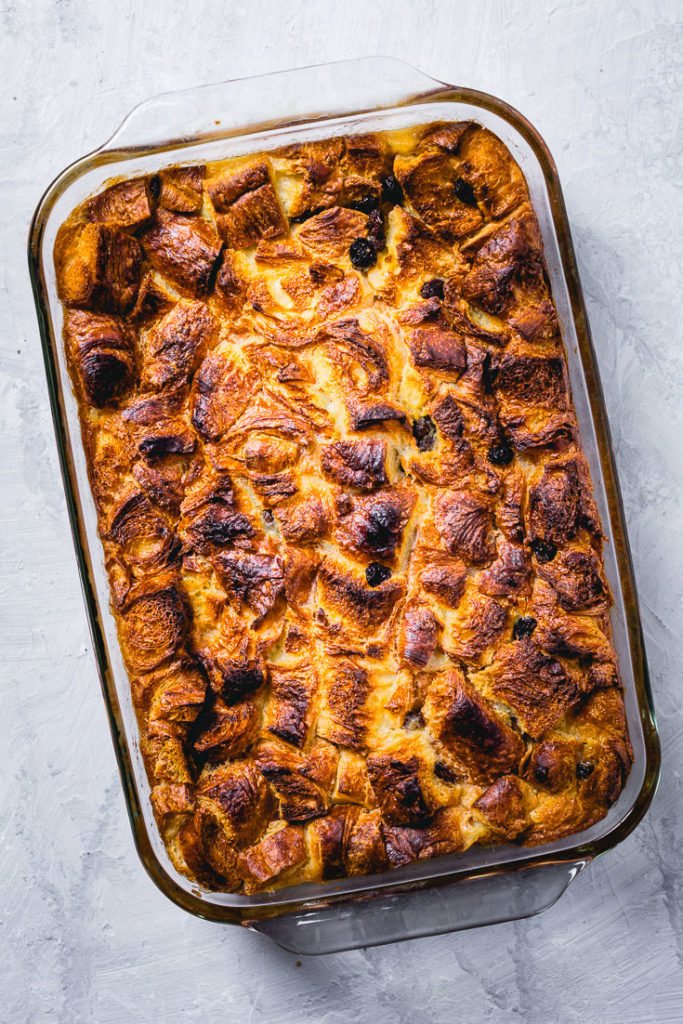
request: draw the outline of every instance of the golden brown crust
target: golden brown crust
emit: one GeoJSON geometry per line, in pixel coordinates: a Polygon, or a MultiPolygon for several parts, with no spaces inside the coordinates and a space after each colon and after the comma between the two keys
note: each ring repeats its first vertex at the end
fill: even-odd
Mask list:
{"type": "Polygon", "coordinates": [[[277,152],[210,165],[164,168],[152,177],[115,182],[85,202],[59,230],[55,250],[58,291],[65,308],[64,341],[75,391],[122,651],[129,671],[157,822],[176,867],[205,886],[242,892],[383,870],[483,843],[543,843],[579,831],[601,818],[622,789],[632,760],[608,618],[611,598],[602,563],[602,534],[569,390],[566,360],[544,263],[540,233],[522,174],[502,142],[476,124],[464,122],[291,145],[277,152]]]}

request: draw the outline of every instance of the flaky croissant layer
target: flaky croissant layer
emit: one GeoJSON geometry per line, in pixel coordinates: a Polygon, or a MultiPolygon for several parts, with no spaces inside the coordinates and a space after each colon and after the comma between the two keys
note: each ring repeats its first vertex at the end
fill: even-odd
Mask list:
{"type": "Polygon", "coordinates": [[[608,617],[611,599],[602,559],[603,538],[569,389],[565,354],[545,267],[541,237],[524,178],[504,145],[486,129],[465,121],[312,142],[209,165],[167,168],[151,177],[115,182],[83,204],[60,229],[54,252],[64,332],[123,655],[129,672],[157,822],[177,869],[209,888],[252,892],[305,881],[372,873],[483,843],[544,843],[581,830],[604,816],[624,784],[632,759],[608,617]]]}

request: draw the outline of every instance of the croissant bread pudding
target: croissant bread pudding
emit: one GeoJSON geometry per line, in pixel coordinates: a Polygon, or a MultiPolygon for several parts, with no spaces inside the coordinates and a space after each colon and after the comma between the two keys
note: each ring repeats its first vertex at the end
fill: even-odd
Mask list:
{"type": "Polygon", "coordinates": [[[76,395],[120,642],[130,678],[156,818],[173,865],[205,888],[250,893],[296,883],[367,874],[483,844],[541,844],[580,831],[603,817],[622,789],[632,760],[609,621],[610,593],[602,562],[603,537],[569,390],[565,354],[546,272],[540,232],[522,173],[501,141],[474,122],[462,122],[294,144],[272,152],[118,181],[82,203],[58,232],[55,259],[67,356],[76,395]]]}

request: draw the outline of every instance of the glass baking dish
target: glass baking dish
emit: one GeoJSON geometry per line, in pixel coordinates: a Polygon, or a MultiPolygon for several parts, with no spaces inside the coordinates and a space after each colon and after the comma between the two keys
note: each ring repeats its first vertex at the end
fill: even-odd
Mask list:
{"type": "Polygon", "coordinates": [[[644,815],[656,788],[660,758],[634,581],[605,409],[560,185],[553,159],[535,129],[514,109],[488,94],[437,82],[404,63],[390,58],[365,58],[224,83],[158,96],[135,108],[107,144],[69,166],[49,187],[37,207],[30,230],[29,263],[42,339],[49,392],[71,524],[95,653],[137,850],[149,875],[170,899],[199,917],[246,926],[269,935],[282,947],[301,953],[323,953],[445,932],[529,916],[551,905],[585,864],[626,837],[644,815]],[[153,818],[148,782],[138,742],[138,727],[109,602],[109,591],[81,440],[76,401],[71,389],[61,340],[62,312],[57,296],[52,252],[57,229],[73,208],[110,178],[150,173],[167,164],[207,161],[274,148],[291,142],[441,121],[475,119],[504,140],[525,174],[542,232],[549,274],[568,353],[570,377],[584,450],[591,468],[597,501],[608,540],[605,552],[606,571],[615,596],[612,621],[635,760],[625,788],[604,819],[584,832],[539,848],[476,847],[467,852],[416,863],[388,873],[299,886],[251,896],[204,891],[177,872],[171,864],[153,818]]]}

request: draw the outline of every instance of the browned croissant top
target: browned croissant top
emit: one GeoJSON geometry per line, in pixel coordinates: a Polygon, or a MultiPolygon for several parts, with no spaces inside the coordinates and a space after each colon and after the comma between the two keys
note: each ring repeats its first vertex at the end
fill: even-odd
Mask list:
{"type": "Polygon", "coordinates": [[[502,142],[469,121],[292,145],[278,151],[201,166],[167,168],[150,177],[116,182],[83,204],[59,231],[55,251],[59,293],[65,308],[64,340],[76,392],[114,609],[138,715],[154,810],[171,858],[180,871],[210,888],[250,892],[298,882],[374,872],[484,843],[541,844],[580,830],[602,818],[622,787],[632,761],[609,622],[610,591],[603,572],[601,528],[568,385],[565,355],[545,269],[541,237],[524,178],[502,142]]]}

